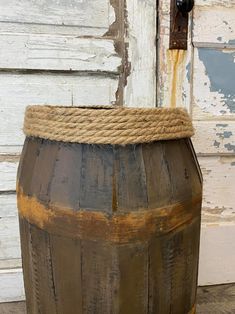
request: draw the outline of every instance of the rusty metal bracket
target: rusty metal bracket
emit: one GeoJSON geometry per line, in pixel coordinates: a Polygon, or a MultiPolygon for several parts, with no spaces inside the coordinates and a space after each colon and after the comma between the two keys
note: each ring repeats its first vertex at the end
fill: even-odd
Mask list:
{"type": "Polygon", "coordinates": [[[180,1],[175,0],[171,0],[170,19],[170,38],[169,49],[174,49],[187,50],[188,32],[188,25],[189,15],[187,11],[188,10],[180,10],[179,3],[180,1]]]}

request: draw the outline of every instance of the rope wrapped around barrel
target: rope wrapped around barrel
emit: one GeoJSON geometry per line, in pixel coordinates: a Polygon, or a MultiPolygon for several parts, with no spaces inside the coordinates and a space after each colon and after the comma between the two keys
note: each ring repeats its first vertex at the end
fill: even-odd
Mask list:
{"type": "Polygon", "coordinates": [[[114,144],[125,145],[130,144],[145,143],[162,140],[167,140],[191,137],[194,133],[191,120],[187,112],[182,108],[146,108],[108,107],[99,106],[94,107],[70,107],[33,105],[26,108],[24,124],[24,133],[30,137],[37,137],[57,141],[96,144],[114,144]]]}

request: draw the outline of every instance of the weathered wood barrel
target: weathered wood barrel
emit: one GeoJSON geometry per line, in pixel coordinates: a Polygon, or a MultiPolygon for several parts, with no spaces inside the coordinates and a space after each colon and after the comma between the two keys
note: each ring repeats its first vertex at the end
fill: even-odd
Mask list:
{"type": "Polygon", "coordinates": [[[200,170],[189,138],[193,132],[191,122],[186,112],[180,109],[67,108],[48,106],[29,106],[26,111],[24,130],[26,138],[18,171],[18,185],[17,189],[24,279],[28,314],[184,314],[195,313],[195,302],[197,282],[202,187],[200,170]]]}

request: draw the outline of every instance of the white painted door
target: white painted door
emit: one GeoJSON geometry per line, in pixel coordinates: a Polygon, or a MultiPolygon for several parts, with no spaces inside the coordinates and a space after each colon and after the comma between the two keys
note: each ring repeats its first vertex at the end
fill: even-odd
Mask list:
{"type": "Polygon", "coordinates": [[[138,0],[66,0],[0,0],[0,163],[0,302],[24,299],[24,293],[22,276],[15,189],[16,170],[24,138],[22,131],[23,118],[25,107],[30,104],[85,105],[106,105],[110,104],[134,106],[156,106],[156,0],[138,0]]]}
{"type": "Polygon", "coordinates": [[[158,104],[164,106],[185,106],[192,115],[196,133],[193,140],[198,156],[204,177],[204,186],[200,265],[199,276],[199,285],[235,282],[235,189],[235,0],[196,0],[194,9],[190,17],[189,34],[189,48],[187,52],[181,51],[169,51],[169,15],[170,1],[161,0],[160,5],[160,32],[158,90],[158,104]]]}

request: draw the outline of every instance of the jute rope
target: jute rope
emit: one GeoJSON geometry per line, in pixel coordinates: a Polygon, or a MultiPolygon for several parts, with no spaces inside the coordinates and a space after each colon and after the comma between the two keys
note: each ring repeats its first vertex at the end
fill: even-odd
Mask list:
{"type": "Polygon", "coordinates": [[[189,116],[185,110],[180,108],[131,108],[109,107],[70,107],[48,106],[35,106],[28,106],[25,114],[24,131],[27,136],[38,137],[56,141],[71,142],[94,144],[119,144],[121,145],[150,142],[160,140],[166,140],[190,137],[193,135],[193,127],[189,116]]]}

